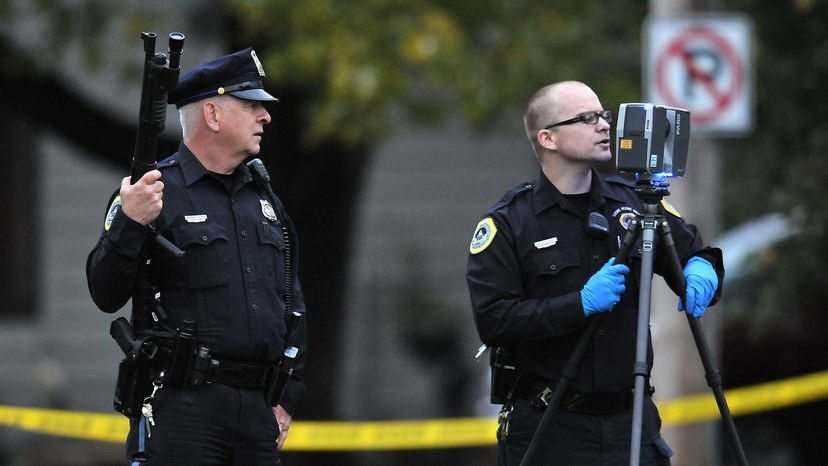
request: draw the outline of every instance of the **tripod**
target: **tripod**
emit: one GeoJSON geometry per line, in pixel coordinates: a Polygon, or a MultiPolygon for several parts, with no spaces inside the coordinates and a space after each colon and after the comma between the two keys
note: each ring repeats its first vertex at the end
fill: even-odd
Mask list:
{"type": "MultiPolygon", "coordinates": [[[[668,183],[662,179],[648,175],[640,175],[636,182],[636,190],[643,203],[643,213],[637,215],[630,225],[614,263],[628,263],[629,256],[640,235],[642,242],[642,253],[640,279],[640,296],[638,312],[635,359],[633,368],[634,384],[633,415],[631,437],[630,466],[639,466],[643,415],[644,387],[649,371],[647,360],[653,266],[655,251],[655,235],[658,230],[664,250],[667,255],[668,267],[664,277],[671,289],[679,290],[683,299],[686,287],[683,271],[666,219],[658,213],[658,205],[668,193],[668,183]]],[[[548,427],[554,412],[559,406],[570,383],[575,377],[582,357],[603,317],[603,313],[592,317],[562,369],[561,377],[547,403],[547,407],[520,465],[529,466],[540,446],[543,431],[548,427]]],[[[748,463],[725,398],[720,374],[714,363],[713,358],[699,321],[685,312],[704,369],[708,385],[712,390],[730,441],[734,449],[740,466],[747,466],[748,463]]]]}

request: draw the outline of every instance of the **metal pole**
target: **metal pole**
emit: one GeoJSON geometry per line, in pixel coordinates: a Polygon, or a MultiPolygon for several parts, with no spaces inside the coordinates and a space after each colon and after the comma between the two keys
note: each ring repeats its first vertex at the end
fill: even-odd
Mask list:
{"type": "MultiPolygon", "coordinates": [[[[654,280],[652,310],[653,348],[655,355],[652,382],[657,391],[656,395],[661,401],[705,392],[708,388],[702,377],[698,376],[702,366],[698,362],[698,353],[689,335],[684,320],[675,314],[677,296],[660,280],[654,280]]],[[[707,243],[719,233],[719,207],[721,170],[720,149],[717,142],[711,138],[694,136],[690,145],[690,155],[686,177],[679,182],[671,184],[670,203],[674,205],[683,216],[699,228],[707,243]]],[[[705,423],[664,427],[662,434],[675,452],[674,458],[687,458],[698,464],[716,464],[721,462],[720,425],[714,421],[705,423]]],[[[650,15],[668,15],[714,10],[717,2],[710,0],[649,0],[650,15]]],[[[701,323],[709,339],[714,360],[718,357],[718,347],[722,315],[726,301],[707,311],[701,323]]],[[[647,93],[645,88],[643,95],[646,100],[647,93]]]]}

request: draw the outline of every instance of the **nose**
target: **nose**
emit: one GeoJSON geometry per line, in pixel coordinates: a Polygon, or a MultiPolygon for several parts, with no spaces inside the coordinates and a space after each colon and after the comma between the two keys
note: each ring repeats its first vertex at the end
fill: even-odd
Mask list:
{"type": "Polygon", "coordinates": [[[271,116],[267,110],[263,107],[261,109],[262,113],[259,118],[259,121],[262,121],[264,125],[269,124],[272,120],[271,116]]]}
{"type": "Polygon", "coordinates": [[[598,123],[597,121],[596,127],[597,131],[601,132],[605,130],[609,130],[611,127],[610,123],[605,120],[604,118],[599,116],[598,123]]]}

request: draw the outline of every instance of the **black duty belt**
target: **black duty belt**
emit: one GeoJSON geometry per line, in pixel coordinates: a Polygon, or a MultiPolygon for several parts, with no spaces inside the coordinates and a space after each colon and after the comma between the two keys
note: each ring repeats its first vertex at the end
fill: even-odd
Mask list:
{"type": "MultiPolygon", "coordinates": [[[[583,394],[570,389],[565,392],[558,409],[579,414],[604,415],[621,413],[631,408],[633,400],[633,390],[629,389],[612,393],[583,394]]],[[[546,394],[551,396],[554,386],[531,378],[520,377],[515,388],[515,396],[529,400],[535,409],[541,410],[546,408],[546,401],[541,398],[546,394]]]]}
{"type": "Polygon", "coordinates": [[[211,359],[211,367],[207,374],[205,383],[219,383],[232,386],[244,388],[263,388],[267,386],[272,373],[272,365],[249,363],[244,363],[226,360],[211,359]]]}

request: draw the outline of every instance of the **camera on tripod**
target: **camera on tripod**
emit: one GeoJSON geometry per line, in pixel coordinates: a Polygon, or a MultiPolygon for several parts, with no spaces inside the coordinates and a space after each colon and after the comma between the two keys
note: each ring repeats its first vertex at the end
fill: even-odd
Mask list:
{"type": "Polygon", "coordinates": [[[647,103],[625,103],[620,105],[617,121],[616,136],[616,166],[619,171],[640,174],[646,174],[661,178],[666,177],[681,177],[685,174],[688,155],[690,132],[690,112],[684,109],[647,103]]]}

